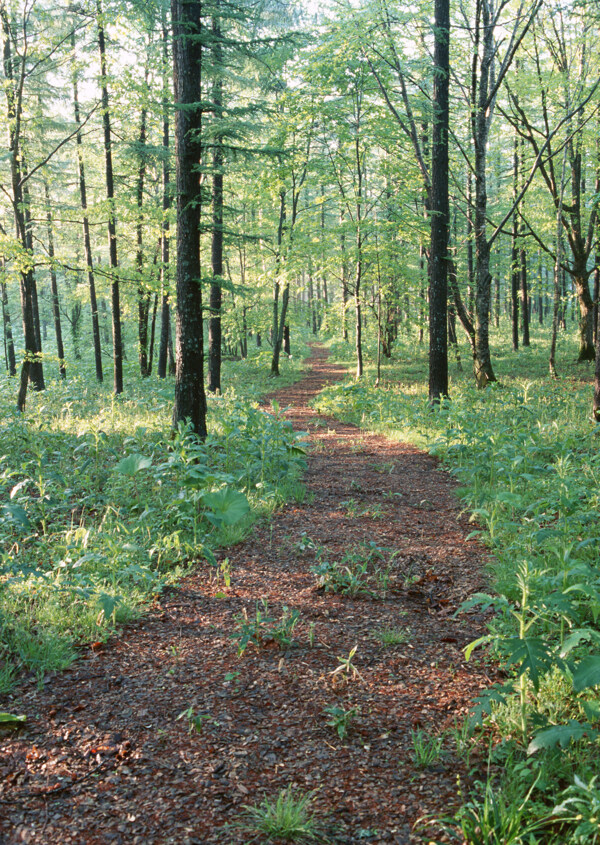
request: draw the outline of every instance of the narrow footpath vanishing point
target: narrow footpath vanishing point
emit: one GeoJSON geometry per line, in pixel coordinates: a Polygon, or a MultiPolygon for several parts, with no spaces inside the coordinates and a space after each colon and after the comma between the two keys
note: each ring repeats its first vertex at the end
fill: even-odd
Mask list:
{"type": "Polygon", "coordinates": [[[465,714],[474,695],[490,680],[478,666],[465,666],[462,647],[482,633],[480,616],[452,618],[460,602],[481,586],[482,548],[464,539],[471,528],[460,517],[452,479],[426,453],[317,415],[307,404],[325,385],[345,374],[327,361],[327,351],[315,346],[306,378],[272,396],[297,428],[309,433],[311,447],[304,503],[288,505],[241,544],[221,554],[230,563],[231,586],[214,580],[214,569],[200,564],[196,573],[165,594],[143,619],[39,688],[33,681],[0,706],[28,714],[27,729],[0,739],[0,843],[109,843],[250,845],[268,840],[234,826],[244,815],[243,805],[252,805],[292,784],[301,793],[314,791],[313,806],[322,825],[324,843],[406,843],[422,841],[412,830],[415,820],[429,813],[445,815],[456,802],[456,775],[469,782],[447,732],[446,752],[423,770],[414,759],[414,732],[438,735],[465,714]],[[373,542],[388,566],[386,595],[345,595],[316,589],[315,563],[362,556],[373,542]],[[267,599],[269,615],[280,620],[284,606],[300,612],[291,646],[248,647],[240,658],[231,635],[244,608],[251,619],[262,598],[267,599]],[[338,737],[325,710],[334,707],[355,711],[346,737],[338,737]],[[176,718],[191,707],[199,717],[200,732],[188,732],[188,720],[176,718]],[[354,674],[335,671],[355,646],[354,674]],[[381,631],[396,631],[398,644],[383,646],[381,631]]]}

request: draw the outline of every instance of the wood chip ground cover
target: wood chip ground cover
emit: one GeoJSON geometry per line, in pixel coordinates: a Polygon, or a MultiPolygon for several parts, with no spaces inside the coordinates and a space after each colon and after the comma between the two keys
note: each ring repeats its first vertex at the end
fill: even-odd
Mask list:
{"type": "Polygon", "coordinates": [[[327,360],[327,352],[316,346],[304,380],[273,395],[295,427],[308,434],[310,452],[305,502],[285,507],[243,543],[220,554],[232,569],[229,587],[206,565],[160,599],[144,618],[98,649],[89,648],[69,671],[47,679],[41,690],[33,680],[0,702],[0,709],[27,714],[27,728],[0,736],[0,843],[215,843],[238,845],[265,840],[236,826],[248,806],[291,786],[314,795],[313,806],[322,825],[323,840],[335,843],[406,843],[423,841],[413,823],[427,814],[444,815],[457,803],[457,775],[465,785],[470,779],[447,738],[444,755],[423,771],[414,762],[413,731],[440,734],[468,711],[471,699],[491,681],[483,668],[465,664],[462,647],[482,633],[482,620],[474,615],[453,618],[459,603],[482,586],[483,551],[476,542],[464,540],[471,529],[461,517],[452,479],[426,453],[317,415],[307,404],[325,384],[345,374],[327,360]],[[385,593],[372,589],[353,596],[318,589],[313,568],[323,559],[339,563],[346,553],[361,555],[371,542],[379,548],[389,577],[385,593]],[[259,648],[249,645],[240,658],[233,635],[244,609],[251,620],[261,599],[268,599],[268,615],[279,620],[285,607],[301,612],[289,646],[282,648],[268,637],[259,648]],[[326,708],[357,709],[343,740],[330,725],[326,708]],[[356,677],[333,672],[355,647],[356,677]],[[403,630],[404,643],[382,646],[381,630],[403,630]],[[198,719],[199,732],[188,730],[186,711],[198,719]]]}

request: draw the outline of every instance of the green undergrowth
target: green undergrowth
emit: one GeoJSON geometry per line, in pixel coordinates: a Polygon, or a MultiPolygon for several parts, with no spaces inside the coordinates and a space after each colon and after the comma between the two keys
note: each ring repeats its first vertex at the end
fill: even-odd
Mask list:
{"type": "MultiPolygon", "coordinates": [[[[480,537],[493,552],[489,566],[489,594],[475,595],[462,610],[493,609],[489,633],[466,651],[470,660],[499,660],[507,680],[495,685],[475,702],[472,717],[482,744],[489,749],[489,769],[477,774],[480,783],[472,794],[464,795],[462,811],[446,823],[448,833],[458,841],[512,843],[600,843],[600,782],[596,773],[600,745],[600,432],[590,417],[592,366],[575,364],[576,348],[572,340],[561,338],[558,381],[547,376],[547,339],[535,336],[532,348],[515,354],[501,338],[496,338],[494,361],[499,382],[482,391],[475,390],[470,373],[459,373],[452,363],[451,400],[433,412],[427,401],[426,354],[399,343],[395,361],[385,364],[381,386],[375,387],[372,368],[360,383],[349,381],[326,388],[315,401],[318,410],[426,448],[439,458],[460,483],[459,495],[473,523],[472,537],[480,537]]],[[[470,360],[462,355],[466,371],[470,360]]]]}
{"type": "Polygon", "coordinates": [[[278,410],[271,414],[257,407],[258,396],[300,378],[302,361],[283,360],[281,379],[269,379],[265,352],[259,352],[247,361],[226,362],[223,373],[224,395],[208,398],[209,437],[199,443],[183,425],[174,434],[171,427],[173,382],[127,378],[125,394],[114,398],[108,385],[98,385],[85,374],[70,373],[66,382],[53,381],[42,394],[29,393],[26,415],[14,411],[15,379],[0,381],[0,576],[0,692],[10,689],[26,671],[40,676],[68,666],[80,645],[107,638],[117,626],[137,616],[148,602],[195,564],[215,565],[213,551],[239,541],[257,518],[268,516],[282,502],[303,495],[301,478],[305,462],[302,443],[278,410]]]}

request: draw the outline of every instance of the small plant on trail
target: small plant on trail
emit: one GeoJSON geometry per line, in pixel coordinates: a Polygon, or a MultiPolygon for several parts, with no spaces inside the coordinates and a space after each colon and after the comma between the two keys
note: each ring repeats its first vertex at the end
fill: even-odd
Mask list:
{"type": "Polygon", "coordinates": [[[373,541],[347,550],[340,561],[333,561],[323,557],[324,551],[317,551],[318,563],[312,568],[317,580],[317,589],[349,595],[353,597],[362,594],[376,596],[377,588],[385,592],[389,586],[390,569],[389,565],[384,565],[385,559],[384,554],[385,550],[380,548],[373,541]]]}
{"type": "Polygon", "coordinates": [[[410,637],[410,628],[384,628],[376,631],[374,635],[379,642],[385,647],[390,647],[404,644],[408,642],[410,637]]]}
{"type": "Polygon", "coordinates": [[[268,616],[268,601],[262,598],[261,602],[256,604],[256,610],[254,618],[249,618],[246,608],[243,608],[242,613],[235,617],[236,627],[237,631],[230,635],[232,640],[237,641],[238,657],[242,656],[248,645],[253,645],[259,647],[265,636],[265,630],[275,621],[268,616]]]}
{"type": "Polygon", "coordinates": [[[346,510],[347,515],[352,518],[357,517],[360,511],[360,506],[357,500],[353,498],[349,499],[340,503],[342,507],[346,510]]]}
{"type": "Polygon", "coordinates": [[[305,553],[306,551],[315,550],[317,549],[317,545],[308,535],[306,531],[303,531],[294,546],[300,553],[305,553]]]}
{"type": "Polygon", "coordinates": [[[310,807],[313,796],[310,792],[303,795],[294,790],[291,785],[280,792],[275,800],[266,798],[257,806],[243,805],[249,819],[241,825],[246,831],[264,835],[267,841],[274,839],[281,839],[292,842],[311,841],[325,841],[319,830],[319,825],[310,807]]]}
{"type": "Polygon", "coordinates": [[[360,707],[353,707],[347,710],[339,705],[329,705],[324,708],[324,713],[331,718],[325,724],[335,729],[340,739],[344,740],[348,734],[352,720],[360,713],[360,707]]]}
{"type": "Polygon", "coordinates": [[[196,733],[201,733],[204,723],[211,720],[214,724],[218,724],[211,716],[210,714],[195,713],[194,705],[192,705],[177,716],[177,721],[183,720],[187,720],[189,734],[196,733]]]}
{"type": "Polygon", "coordinates": [[[287,606],[283,606],[281,618],[277,620],[269,615],[268,600],[263,598],[259,604],[257,601],[254,619],[249,617],[245,608],[236,618],[236,631],[230,637],[237,642],[238,656],[242,656],[249,644],[258,647],[262,644],[269,641],[274,641],[282,648],[289,647],[293,642],[293,632],[300,618],[300,612],[294,609],[290,610],[287,606]]]}
{"type": "Polygon", "coordinates": [[[348,657],[338,657],[337,659],[340,665],[330,673],[333,685],[348,683],[350,680],[363,679],[353,662],[357,649],[355,645],[350,651],[348,657]]]}
{"type": "Polygon", "coordinates": [[[214,582],[216,587],[219,588],[221,579],[222,579],[224,588],[228,589],[231,584],[231,565],[229,559],[225,557],[225,559],[217,563],[215,567],[212,579],[214,582]]]}
{"type": "Polygon", "coordinates": [[[419,728],[418,730],[411,730],[411,735],[413,747],[413,756],[415,767],[422,769],[426,769],[442,758],[442,754],[443,736],[429,736],[419,728]]]}
{"type": "Polygon", "coordinates": [[[300,612],[296,609],[290,609],[283,605],[281,618],[271,627],[267,633],[272,639],[276,641],[280,648],[286,648],[293,644],[293,632],[300,618],[300,612]]]}

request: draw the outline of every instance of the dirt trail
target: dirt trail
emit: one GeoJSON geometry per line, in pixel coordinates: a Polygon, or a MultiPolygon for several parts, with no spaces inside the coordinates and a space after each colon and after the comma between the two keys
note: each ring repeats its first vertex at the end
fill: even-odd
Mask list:
{"type": "Polygon", "coordinates": [[[305,379],[273,395],[297,428],[309,432],[311,445],[305,502],[288,506],[241,544],[226,552],[231,565],[231,587],[216,584],[205,566],[163,597],[144,619],[39,689],[33,684],[15,692],[15,701],[3,704],[28,714],[28,730],[0,740],[0,843],[216,843],[238,845],[266,840],[234,827],[244,804],[252,804],[292,783],[303,792],[315,790],[314,806],[331,843],[404,843],[422,841],[412,830],[413,821],[427,813],[445,813],[456,800],[456,775],[465,773],[448,740],[445,754],[424,771],[415,765],[412,730],[435,734],[451,726],[488,678],[463,660],[462,647],[481,633],[475,618],[456,620],[452,617],[461,600],[481,586],[482,551],[475,542],[464,542],[470,528],[460,517],[452,480],[429,456],[408,445],[363,433],[358,428],[319,417],[306,404],[327,383],[344,375],[317,346],[305,379]],[[316,590],[314,545],[322,548],[321,557],[338,562],[347,551],[364,556],[367,542],[375,542],[390,565],[386,596],[349,596],[316,590]],[[230,635],[243,608],[253,617],[257,600],[268,597],[270,615],[279,619],[284,605],[301,611],[292,646],[282,650],[275,643],[248,649],[240,659],[230,635]],[[338,737],[323,711],[328,706],[359,709],[344,740],[338,737]],[[331,675],[355,645],[356,678],[331,675]],[[405,631],[406,642],[385,648],[377,638],[382,628],[405,631]],[[176,717],[190,707],[203,716],[200,733],[187,733],[187,720],[176,717]]]}

